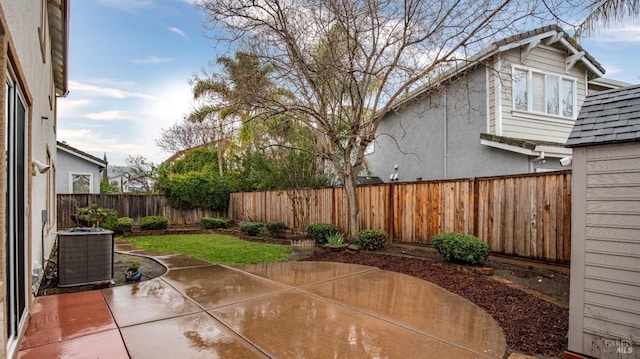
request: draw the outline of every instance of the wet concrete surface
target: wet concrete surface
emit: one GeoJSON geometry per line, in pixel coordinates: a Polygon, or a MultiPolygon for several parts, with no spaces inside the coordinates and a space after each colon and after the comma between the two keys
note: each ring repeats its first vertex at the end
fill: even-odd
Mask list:
{"type": "MultiPolygon", "coordinates": [[[[506,350],[506,343],[501,330],[488,314],[470,302],[426,281],[361,265],[319,262],[292,262],[226,267],[172,255],[152,253],[170,269],[163,277],[135,284],[88,292],[38,297],[18,357],[69,357],[68,353],[82,353],[77,357],[108,358],[433,358],[502,358],[506,350]]],[[[123,246],[117,250],[149,255],[134,248],[123,246]]]]}

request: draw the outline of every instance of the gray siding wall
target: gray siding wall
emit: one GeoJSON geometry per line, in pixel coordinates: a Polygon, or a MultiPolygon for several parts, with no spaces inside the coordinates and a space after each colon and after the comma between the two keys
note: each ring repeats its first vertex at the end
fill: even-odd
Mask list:
{"type": "Polygon", "coordinates": [[[597,357],[610,358],[640,358],[640,143],[574,148],[574,190],[572,248],[572,262],[569,343],[570,350],[597,357]]]}
{"type": "Polygon", "coordinates": [[[91,193],[100,193],[100,185],[101,177],[99,167],[95,164],[72,155],[71,155],[65,151],[58,150],[57,153],[57,166],[56,183],[57,193],[64,194],[72,193],[70,186],[70,174],[92,174],[91,193]]]}
{"type": "Polygon", "coordinates": [[[380,125],[376,136],[373,153],[367,156],[370,173],[388,182],[390,174],[394,173],[394,165],[398,164],[399,181],[412,181],[419,177],[425,180],[478,177],[509,174],[526,173],[530,171],[528,157],[522,155],[481,145],[479,135],[487,132],[487,96],[486,73],[484,68],[478,68],[468,76],[447,87],[445,91],[415,101],[395,113],[390,113],[380,125]]]}

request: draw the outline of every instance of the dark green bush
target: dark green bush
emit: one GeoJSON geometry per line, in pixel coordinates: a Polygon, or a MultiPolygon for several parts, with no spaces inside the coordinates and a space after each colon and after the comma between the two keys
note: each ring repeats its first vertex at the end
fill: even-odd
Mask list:
{"type": "Polygon", "coordinates": [[[240,231],[245,233],[251,236],[257,236],[261,234],[264,230],[264,226],[263,223],[259,222],[241,222],[239,226],[240,231]]]}
{"type": "Polygon", "coordinates": [[[362,249],[369,250],[375,250],[383,248],[388,237],[387,231],[376,229],[369,229],[367,230],[363,230],[358,233],[358,243],[362,249]]]}
{"type": "Polygon", "coordinates": [[[200,208],[214,210],[225,210],[228,206],[230,195],[230,188],[226,181],[216,173],[210,170],[206,170],[202,172],[176,173],[171,173],[163,167],[159,172],[157,187],[160,192],[164,194],[169,204],[173,207],[179,209],[185,209],[200,208]]]}
{"type": "Polygon", "coordinates": [[[202,217],[199,223],[201,227],[207,229],[228,228],[229,226],[229,220],[225,218],[220,218],[202,217]]]}
{"type": "Polygon", "coordinates": [[[266,223],[266,228],[271,235],[275,237],[282,237],[284,233],[284,231],[288,228],[285,223],[284,223],[280,221],[273,221],[266,223]]]}
{"type": "Polygon", "coordinates": [[[116,219],[116,221],[111,221],[103,225],[103,228],[110,229],[116,234],[122,234],[126,232],[132,232],[133,219],[128,217],[121,217],[116,219]]]}
{"type": "Polygon", "coordinates": [[[140,230],[153,230],[168,229],[168,218],[161,216],[149,216],[143,217],[140,221],[140,230]]]}
{"type": "Polygon", "coordinates": [[[314,239],[317,244],[323,244],[327,243],[327,238],[328,236],[336,234],[340,232],[339,227],[333,224],[327,223],[312,223],[307,225],[305,229],[306,235],[314,239]]]}
{"type": "Polygon", "coordinates": [[[442,233],[433,237],[431,244],[438,252],[441,256],[450,261],[459,262],[470,264],[476,264],[489,258],[490,250],[488,244],[473,235],[449,232],[451,233],[442,233]]]}

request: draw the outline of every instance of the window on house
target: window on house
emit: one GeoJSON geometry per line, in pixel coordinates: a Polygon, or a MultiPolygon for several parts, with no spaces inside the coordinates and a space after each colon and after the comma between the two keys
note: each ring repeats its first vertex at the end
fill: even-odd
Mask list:
{"type": "Polygon", "coordinates": [[[559,75],[544,73],[525,69],[513,68],[513,108],[516,110],[572,118],[574,117],[576,104],[575,101],[576,83],[575,79],[564,77],[559,75]]]}
{"type": "Polygon", "coordinates": [[[91,193],[91,189],[92,175],[88,174],[71,174],[72,184],[72,193],[91,193]]]}

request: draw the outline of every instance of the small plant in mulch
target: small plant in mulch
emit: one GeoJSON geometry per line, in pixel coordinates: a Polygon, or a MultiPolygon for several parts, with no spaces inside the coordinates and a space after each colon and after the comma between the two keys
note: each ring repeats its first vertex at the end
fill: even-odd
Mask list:
{"type": "Polygon", "coordinates": [[[229,228],[230,222],[227,218],[220,218],[202,217],[199,222],[200,226],[201,227],[205,229],[224,229],[229,228]]]}
{"type": "Polygon", "coordinates": [[[261,234],[264,230],[264,224],[260,222],[241,222],[239,226],[239,230],[244,233],[245,233],[250,236],[257,236],[261,234]]]}
{"type": "Polygon", "coordinates": [[[343,234],[339,233],[336,233],[326,237],[328,246],[329,245],[334,245],[334,246],[338,245],[342,245],[344,242],[344,238],[343,234]]]}
{"type": "Polygon", "coordinates": [[[284,222],[278,221],[273,221],[266,223],[265,227],[271,236],[278,238],[282,238],[284,234],[284,233],[288,228],[284,222]]]}
{"type": "Polygon", "coordinates": [[[366,229],[368,230],[363,230],[358,233],[358,243],[361,248],[367,250],[375,250],[384,248],[388,235],[386,231],[379,229],[366,229]]]}
{"type": "Polygon", "coordinates": [[[327,223],[312,223],[306,226],[305,231],[307,236],[313,238],[317,244],[323,244],[327,243],[327,237],[336,234],[340,232],[339,227],[333,224],[327,223]]]}
{"type": "Polygon", "coordinates": [[[160,230],[168,228],[168,218],[161,216],[149,216],[143,217],[140,221],[140,230],[160,230]]]}
{"type": "Polygon", "coordinates": [[[442,257],[450,261],[473,265],[478,264],[489,259],[490,251],[488,244],[473,235],[450,232],[438,234],[432,238],[431,244],[442,257]]]}

